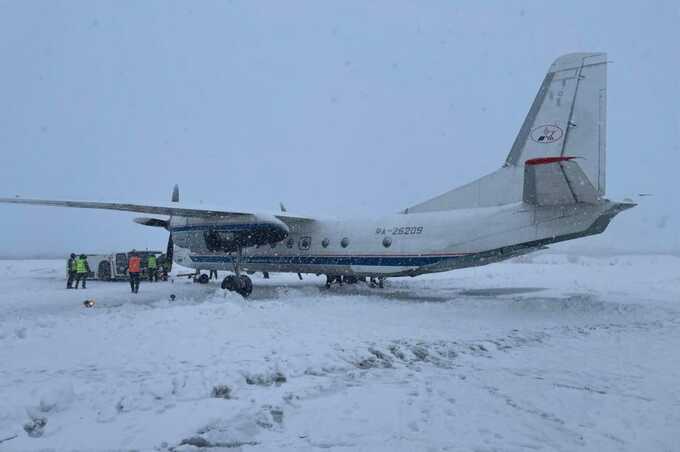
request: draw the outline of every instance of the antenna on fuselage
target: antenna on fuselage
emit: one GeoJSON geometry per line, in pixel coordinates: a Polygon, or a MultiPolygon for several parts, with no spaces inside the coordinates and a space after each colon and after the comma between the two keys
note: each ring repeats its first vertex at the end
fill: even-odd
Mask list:
{"type": "Polygon", "coordinates": [[[178,184],[175,184],[173,188],[171,199],[171,202],[179,202],[179,188],[178,184]]]}

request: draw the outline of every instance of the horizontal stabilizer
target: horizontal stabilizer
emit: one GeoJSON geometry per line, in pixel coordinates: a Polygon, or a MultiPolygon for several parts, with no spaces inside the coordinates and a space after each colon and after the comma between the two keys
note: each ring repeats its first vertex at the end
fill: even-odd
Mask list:
{"type": "Polygon", "coordinates": [[[525,162],[524,179],[524,191],[523,198],[524,202],[535,205],[545,206],[562,205],[578,203],[596,203],[599,199],[598,193],[589,179],[573,157],[546,157],[530,159],[525,162]]]}

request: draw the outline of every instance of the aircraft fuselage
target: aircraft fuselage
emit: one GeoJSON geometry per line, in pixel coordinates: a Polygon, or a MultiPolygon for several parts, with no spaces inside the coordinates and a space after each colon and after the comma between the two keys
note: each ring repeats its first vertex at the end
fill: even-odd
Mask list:
{"type": "MultiPolygon", "coordinates": [[[[248,271],[305,273],[368,276],[408,276],[487,264],[500,261],[542,248],[547,244],[602,232],[613,216],[630,205],[603,200],[597,204],[574,204],[562,206],[538,207],[520,202],[496,207],[476,208],[426,213],[398,214],[376,218],[344,220],[324,219],[292,224],[284,239],[274,244],[243,248],[242,268],[248,271]]],[[[207,221],[193,218],[173,217],[170,228],[175,245],[175,261],[184,266],[198,269],[233,270],[234,253],[210,249],[206,236],[217,231],[228,233],[242,229],[260,229],[263,224],[272,224],[269,217],[254,217],[248,221],[234,222],[207,221]]]]}

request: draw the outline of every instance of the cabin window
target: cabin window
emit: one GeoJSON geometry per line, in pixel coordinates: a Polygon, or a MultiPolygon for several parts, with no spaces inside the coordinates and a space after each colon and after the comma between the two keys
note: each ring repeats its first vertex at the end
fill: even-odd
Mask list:
{"type": "Polygon", "coordinates": [[[327,248],[329,245],[330,244],[330,240],[328,238],[324,238],[321,243],[323,248],[327,248]]]}
{"type": "Polygon", "coordinates": [[[382,242],[382,243],[385,248],[389,248],[390,247],[392,243],[392,239],[389,237],[385,237],[382,242]]]}
{"type": "Polygon", "coordinates": [[[287,248],[292,249],[294,245],[295,241],[293,238],[289,238],[286,243],[287,248]]]}
{"type": "Polygon", "coordinates": [[[350,243],[349,238],[345,237],[341,240],[341,245],[343,248],[347,248],[349,244],[350,243]]]}
{"type": "Polygon", "coordinates": [[[299,241],[298,245],[300,250],[309,250],[311,245],[311,237],[302,237],[299,241]]]}
{"type": "Polygon", "coordinates": [[[270,246],[272,249],[276,248],[277,244],[277,242],[274,242],[270,244],[270,246]]]}

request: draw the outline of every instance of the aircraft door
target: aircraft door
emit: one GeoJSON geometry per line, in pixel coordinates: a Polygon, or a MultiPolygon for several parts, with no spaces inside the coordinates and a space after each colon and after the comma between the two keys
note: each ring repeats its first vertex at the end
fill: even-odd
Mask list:
{"type": "Polygon", "coordinates": [[[117,253],[115,256],[115,264],[116,274],[119,275],[124,275],[126,272],[128,259],[126,253],[117,253]]]}

